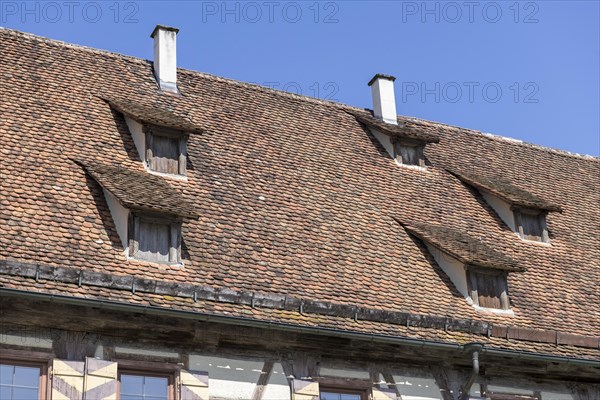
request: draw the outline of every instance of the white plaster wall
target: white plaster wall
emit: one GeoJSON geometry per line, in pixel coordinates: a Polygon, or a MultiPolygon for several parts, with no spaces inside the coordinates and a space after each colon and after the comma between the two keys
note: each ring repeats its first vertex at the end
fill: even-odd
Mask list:
{"type": "Polygon", "coordinates": [[[394,375],[394,380],[403,400],[441,400],[442,396],[440,390],[433,377],[418,377],[400,376],[394,375]]]}
{"type": "Polygon", "coordinates": [[[513,211],[511,209],[508,203],[487,191],[481,189],[480,192],[486,201],[496,212],[500,217],[510,228],[514,233],[516,230],[513,211]]]}
{"type": "Polygon", "coordinates": [[[127,354],[149,356],[154,356],[164,358],[179,358],[179,354],[175,352],[170,352],[155,350],[149,350],[136,348],[120,347],[115,347],[115,354],[127,354]]]}
{"type": "Polygon", "coordinates": [[[273,372],[263,393],[263,400],[291,400],[291,393],[287,378],[283,371],[282,365],[279,363],[275,363],[273,368],[273,372]]]}
{"type": "Polygon", "coordinates": [[[565,391],[564,393],[558,392],[542,391],[541,394],[543,400],[572,400],[575,398],[571,395],[573,394],[568,393],[565,391]]]}
{"type": "Polygon", "coordinates": [[[261,360],[247,360],[199,355],[190,354],[189,359],[189,365],[191,370],[207,371],[209,376],[209,394],[210,398],[233,400],[242,400],[251,399],[262,370],[264,362],[261,360]]]}
{"type": "Polygon", "coordinates": [[[320,368],[319,375],[322,376],[326,376],[346,378],[359,379],[370,379],[369,371],[356,370],[344,369],[332,368],[328,368],[324,366],[320,368]]]}
{"type": "Polygon", "coordinates": [[[464,264],[443,252],[437,248],[427,243],[426,244],[428,249],[442,269],[449,277],[457,289],[466,299],[472,303],[468,289],[464,264]]]}
{"type": "Polygon", "coordinates": [[[136,121],[126,116],[125,115],[125,120],[131,134],[140,158],[145,165],[145,135],[143,131],[143,126],[136,121]]]}
{"type": "Polygon", "coordinates": [[[15,335],[0,333],[0,343],[3,344],[17,346],[24,346],[37,348],[44,349],[52,349],[52,340],[47,338],[38,337],[34,335],[29,335],[23,334],[15,335]]]}
{"type": "Polygon", "coordinates": [[[111,193],[104,189],[103,192],[112,216],[118,234],[126,254],[128,254],[128,234],[127,232],[128,228],[128,224],[129,210],[121,205],[119,202],[111,193]]]}
{"type": "Polygon", "coordinates": [[[394,151],[392,143],[389,136],[382,133],[374,129],[369,128],[371,129],[370,130],[373,135],[382,145],[388,153],[393,160],[394,157],[394,151]]]}

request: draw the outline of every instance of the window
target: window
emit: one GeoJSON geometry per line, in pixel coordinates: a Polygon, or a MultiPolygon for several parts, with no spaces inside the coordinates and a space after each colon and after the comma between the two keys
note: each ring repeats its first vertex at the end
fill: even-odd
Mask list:
{"type": "Polygon", "coordinates": [[[167,217],[156,215],[130,213],[129,228],[129,251],[130,257],[140,260],[164,264],[174,264],[181,263],[181,221],[167,217]]]}
{"type": "Polygon", "coordinates": [[[187,135],[181,132],[164,128],[149,127],[145,126],[146,142],[146,164],[150,170],[167,174],[186,175],[186,170],[187,148],[186,150],[187,135]]]}
{"type": "Polygon", "coordinates": [[[419,143],[401,140],[397,140],[394,144],[394,156],[397,162],[404,165],[424,166],[423,145],[419,143]]]}
{"type": "Polygon", "coordinates": [[[120,400],[167,400],[172,398],[172,388],[173,390],[172,376],[168,375],[163,375],[148,373],[139,374],[122,372],[119,376],[119,388],[120,400]]]}
{"type": "Polygon", "coordinates": [[[514,211],[515,223],[518,234],[522,239],[543,242],[549,242],[548,234],[545,219],[545,213],[538,210],[526,209],[515,209],[514,211]]]}
{"type": "Polygon", "coordinates": [[[0,364],[0,399],[4,400],[33,399],[44,398],[43,387],[44,367],[31,364],[14,364],[0,364]]]}
{"type": "Polygon", "coordinates": [[[467,279],[472,299],[475,305],[486,308],[501,309],[510,309],[508,297],[506,273],[505,271],[477,269],[470,268],[467,272],[467,279]]]}
{"type": "Polygon", "coordinates": [[[320,400],[365,400],[364,392],[362,391],[343,390],[337,389],[333,389],[331,390],[328,389],[320,391],[320,400]]]}

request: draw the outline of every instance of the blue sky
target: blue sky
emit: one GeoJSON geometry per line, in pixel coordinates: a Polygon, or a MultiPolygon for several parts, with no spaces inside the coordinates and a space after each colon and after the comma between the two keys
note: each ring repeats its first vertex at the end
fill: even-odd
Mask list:
{"type": "Polygon", "coordinates": [[[152,59],[152,41],[149,36],[156,23],[178,27],[178,64],[183,67],[248,82],[252,82],[315,97],[326,98],[361,107],[371,107],[370,90],[366,84],[376,71],[396,76],[397,113],[470,128],[578,153],[600,156],[600,1],[284,1],[106,1],[64,1],[28,2],[3,0],[0,4],[0,25],[52,38],[148,59],[152,59]]]}

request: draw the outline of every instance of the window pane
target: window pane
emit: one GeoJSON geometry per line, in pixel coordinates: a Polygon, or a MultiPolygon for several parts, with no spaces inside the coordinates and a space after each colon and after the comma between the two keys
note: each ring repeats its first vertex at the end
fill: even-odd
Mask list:
{"type": "Polygon", "coordinates": [[[11,399],[10,397],[7,399],[16,400],[30,400],[37,399],[39,394],[37,388],[19,388],[15,387],[14,389],[13,387],[13,395],[11,399]]]}
{"type": "Polygon", "coordinates": [[[340,396],[338,393],[326,392],[321,392],[320,395],[320,399],[323,400],[340,400],[340,396]]]}
{"type": "Polygon", "coordinates": [[[14,371],[14,366],[8,365],[0,365],[0,384],[4,385],[8,385],[12,384],[14,371]]]}
{"type": "Polygon", "coordinates": [[[141,395],[138,396],[134,395],[122,394],[121,392],[120,399],[123,400],[144,400],[143,396],[141,395]]]}
{"type": "Polygon", "coordinates": [[[356,394],[341,394],[341,400],[360,400],[360,395],[356,394]]]}
{"type": "Polygon", "coordinates": [[[167,400],[168,396],[168,378],[164,377],[141,376],[131,375],[121,375],[121,387],[120,391],[122,400],[167,400]]]}
{"type": "Polygon", "coordinates": [[[136,395],[141,396],[143,393],[143,376],[121,375],[121,386],[120,390],[122,395],[136,395]]]}
{"type": "Polygon", "coordinates": [[[39,367],[30,367],[6,365],[0,365],[0,399],[15,400],[24,400],[37,399],[39,392],[39,379],[41,371],[39,367]]]}
{"type": "Polygon", "coordinates": [[[144,390],[144,394],[148,397],[148,396],[152,396],[152,398],[162,398],[167,399],[168,383],[168,379],[165,377],[146,377],[145,380],[144,390]]]}
{"type": "Polygon", "coordinates": [[[15,386],[23,386],[33,388],[37,388],[39,384],[40,368],[29,367],[15,366],[14,383],[15,386]]]}
{"type": "Polygon", "coordinates": [[[12,390],[11,387],[5,386],[0,386],[0,399],[10,399],[11,397],[12,390]]]}

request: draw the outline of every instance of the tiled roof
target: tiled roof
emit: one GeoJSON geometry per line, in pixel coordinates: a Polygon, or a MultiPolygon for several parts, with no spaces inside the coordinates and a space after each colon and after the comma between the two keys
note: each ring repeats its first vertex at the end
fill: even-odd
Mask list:
{"type": "MultiPolygon", "coordinates": [[[[438,316],[525,329],[543,330],[595,337],[600,336],[600,236],[600,160],[513,142],[463,129],[406,117],[398,117],[398,123],[439,137],[439,142],[426,145],[425,155],[430,164],[425,172],[396,165],[376,139],[350,113],[368,113],[359,108],[280,92],[188,70],[178,70],[179,96],[158,92],[150,61],[74,46],[1,28],[0,81],[4,114],[0,120],[1,153],[0,230],[0,257],[17,262],[29,262],[148,279],[158,279],[226,290],[256,292],[316,301],[333,302],[374,310],[438,316]],[[126,258],[100,184],[71,159],[85,160],[87,166],[113,166],[147,176],[124,118],[96,94],[175,113],[203,129],[203,134],[189,136],[187,180],[156,176],[182,198],[200,218],[183,222],[183,266],[162,266],[126,258]],[[526,270],[507,276],[514,316],[484,313],[469,305],[420,240],[415,240],[393,219],[399,217],[415,223],[443,226],[470,236],[526,270]],[[546,216],[551,245],[520,241],[477,191],[446,170],[470,170],[474,175],[490,179],[500,176],[512,185],[564,209],[546,216]]],[[[278,319],[300,324],[451,341],[460,339],[438,329],[406,329],[392,323],[359,321],[333,316],[306,317],[296,311],[264,310],[213,301],[193,303],[193,299],[167,302],[159,295],[149,295],[157,306],[223,313],[239,313],[255,319],[278,319]]],[[[90,298],[97,295],[93,288],[28,279],[11,279],[16,288],[90,298]]],[[[584,356],[571,346],[479,337],[488,346],[584,356]]],[[[132,294],[124,290],[102,290],[103,295],[129,302],[132,294]]],[[[586,349],[586,355],[600,360],[600,350],[586,349]]]]}
{"type": "Polygon", "coordinates": [[[194,206],[186,201],[178,189],[168,184],[166,179],[146,172],[142,172],[119,165],[106,165],[93,161],[75,160],[74,162],[81,166],[105,189],[115,196],[122,205],[128,208],[165,213],[193,218],[197,218],[198,216],[194,206]]]}
{"type": "Polygon", "coordinates": [[[447,168],[448,171],[464,182],[477,188],[486,190],[503,199],[512,205],[549,211],[555,211],[562,212],[562,208],[555,204],[548,202],[541,198],[523,189],[517,187],[499,177],[485,177],[464,171],[447,168]]]}
{"type": "Polygon", "coordinates": [[[464,264],[495,269],[499,269],[511,271],[521,271],[525,269],[517,263],[517,262],[490,247],[482,241],[472,237],[467,234],[445,226],[422,223],[406,223],[400,222],[408,232],[440,249],[464,264]]]}
{"type": "Polygon", "coordinates": [[[360,123],[377,130],[387,135],[395,137],[411,139],[427,143],[437,143],[440,139],[438,135],[434,132],[413,126],[410,122],[403,121],[396,125],[386,123],[376,118],[368,110],[360,111],[353,110],[348,112],[355,117],[360,123]]]}
{"type": "Polygon", "coordinates": [[[103,98],[115,110],[128,116],[142,124],[148,124],[165,127],[192,133],[203,133],[202,128],[185,117],[177,114],[172,110],[162,109],[161,105],[146,105],[134,102],[130,100],[111,98],[103,98]]]}

